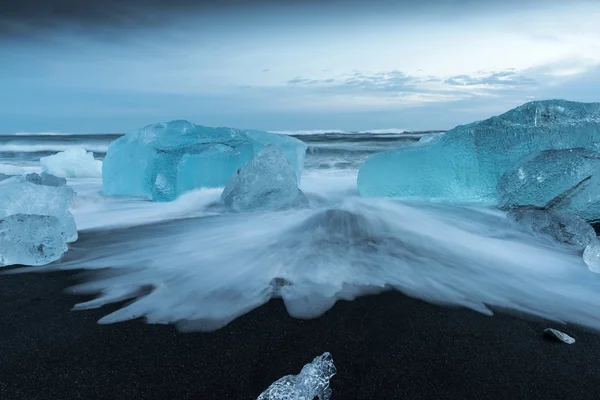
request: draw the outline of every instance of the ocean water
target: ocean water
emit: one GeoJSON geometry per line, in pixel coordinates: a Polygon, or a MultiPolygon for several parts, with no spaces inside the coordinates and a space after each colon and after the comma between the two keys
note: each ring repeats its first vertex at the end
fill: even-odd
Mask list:
{"type": "MultiPolygon", "coordinates": [[[[227,211],[219,205],[220,189],[193,190],[170,203],[157,203],[131,198],[103,197],[100,179],[68,179],[77,194],[72,209],[81,237],[58,263],[42,268],[28,268],[24,271],[45,271],[55,269],[91,269],[83,283],[69,290],[96,296],[94,300],[76,306],[80,311],[124,300],[133,300],[99,321],[107,324],[142,317],[151,323],[173,323],[183,330],[215,330],[275,297],[282,297],[290,314],[298,318],[314,318],[329,310],[339,300],[351,300],[361,295],[393,289],[433,303],[463,306],[492,316],[494,308],[510,309],[560,321],[578,323],[600,330],[600,275],[589,272],[580,254],[524,233],[507,220],[505,214],[492,208],[474,208],[399,201],[392,199],[359,197],[356,185],[357,171],[370,154],[400,146],[412,146],[436,133],[344,133],[305,132],[296,136],[309,145],[301,185],[311,204],[308,209],[238,214],[227,211]]],[[[83,147],[102,160],[110,142],[119,135],[13,135],[0,137],[0,171],[39,171],[39,158],[73,146],[83,147]]]]}

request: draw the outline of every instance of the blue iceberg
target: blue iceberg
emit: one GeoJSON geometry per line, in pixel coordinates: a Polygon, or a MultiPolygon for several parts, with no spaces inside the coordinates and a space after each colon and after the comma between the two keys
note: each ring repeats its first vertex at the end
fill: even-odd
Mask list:
{"type": "Polygon", "coordinates": [[[371,156],[360,169],[358,177],[359,192],[364,196],[384,196],[454,203],[471,203],[496,204],[496,188],[499,178],[522,158],[531,153],[544,150],[578,148],[597,150],[600,143],[600,103],[582,103],[559,100],[529,102],[494,118],[456,127],[437,139],[428,146],[409,146],[371,156]]]}
{"type": "Polygon", "coordinates": [[[267,145],[260,151],[252,161],[238,170],[229,180],[221,196],[224,203],[232,209],[239,212],[246,211],[273,210],[280,210],[299,205],[307,204],[307,200],[303,192],[298,189],[297,178],[293,169],[285,155],[280,149],[272,145],[267,145]]]}
{"type": "Polygon", "coordinates": [[[600,153],[592,150],[577,148],[578,149],[551,150],[534,153],[525,157],[512,168],[505,172],[498,182],[498,203],[499,207],[506,210],[520,206],[532,206],[550,208],[576,215],[588,221],[593,222],[600,220],[600,153]]]}
{"type": "Polygon", "coordinates": [[[301,141],[292,137],[265,132],[227,128],[211,128],[193,124],[187,121],[180,120],[146,126],[140,130],[127,134],[111,143],[102,166],[103,190],[109,196],[136,196],[149,198],[156,201],[171,201],[178,197],[181,193],[201,187],[222,187],[237,170],[251,160],[266,145],[271,144],[281,149],[293,168],[298,180],[300,180],[307,146],[301,141]]]}

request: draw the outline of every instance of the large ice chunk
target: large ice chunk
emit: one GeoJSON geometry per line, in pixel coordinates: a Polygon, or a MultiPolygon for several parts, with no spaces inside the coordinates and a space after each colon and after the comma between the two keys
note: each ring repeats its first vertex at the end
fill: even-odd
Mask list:
{"type": "Polygon", "coordinates": [[[138,196],[150,198],[157,201],[169,201],[186,191],[201,187],[222,187],[237,170],[251,160],[267,144],[275,145],[283,151],[293,168],[298,180],[300,179],[307,145],[295,138],[265,132],[240,130],[229,128],[210,128],[180,120],[151,125],[121,137],[111,144],[103,163],[103,189],[106,194],[118,196],[138,196]]]}
{"type": "Polygon", "coordinates": [[[553,208],[577,215],[589,221],[596,221],[600,219],[600,153],[582,148],[575,149],[553,150],[538,152],[525,157],[503,175],[498,182],[498,203],[500,208],[507,209],[517,206],[532,206],[553,208]]]}
{"type": "Polygon", "coordinates": [[[535,207],[519,207],[508,211],[508,217],[519,224],[523,228],[533,234],[570,247],[579,250],[583,250],[596,236],[594,229],[584,220],[576,216],[567,214],[554,210],[548,210],[535,207]]]}
{"type": "Polygon", "coordinates": [[[24,176],[12,176],[6,179],[0,180],[0,218],[18,214],[56,217],[59,222],[59,230],[64,241],[68,243],[77,240],[77,230],[73,216],[69,210],[70,204],[74,196],[74,191],[65,184],[67,180],[43,173],[39,175],[34,173],[24,176]]]}
{"type": "Polygon", "coordinates": [[[222,194],[222,201],[231,208],[236,211],[279,210],[307,203],[306,197],[298,188],[296,175],[284,153],[278,148],[272,145],[267,145],[260,151],[252,161],[238,170],[230,179],[222,194]]]}
{"type": "Polygon", "coordinates": [[[306,364],[298,375],[288,375],[281,378],[275,382],[264,392],[259,396],[257,400],[312,400],[316,398],[320,400],[330,400],[332,396],[332,391],[329,384],[330,379],[335,375],[337,371],[330,353],[327,352],[322,355],[315,358],[312,363],[306,364]]]}
{"type": "Polygon", "coordinates": [[[78,178],[101,177],[102,173],[102,161],[94,159],[93,152],[88,152],[83,148],[71,148],[62,152],[49,156],[40,158],[40,162],[42,166],[42,170],[47,173],[60,177],[69,178],[78,178]]]}
{"type": "Polygon", "coordinates": [[[428,146],[409,146],[371,156],[359,170],[358,185],[361,194],[365,196],[387,196],[457,203],[495,203],[498,179],[521,158],[533,152],[552,149],[583,148],[594,150],[598,148],[600,141],[600,103],[580,103],[561,100],[551,100],[527,103],[496,117],[454,128],[428,146]]]}
{"type": "Polygon", "coordinates": [[[44,265],[57,260],[67,249],[64,238],[61,222],[58,218],[51,216],[35,215],[15,214],[0,218],[0,267],[18,264],[34,266],[44,265]]]}

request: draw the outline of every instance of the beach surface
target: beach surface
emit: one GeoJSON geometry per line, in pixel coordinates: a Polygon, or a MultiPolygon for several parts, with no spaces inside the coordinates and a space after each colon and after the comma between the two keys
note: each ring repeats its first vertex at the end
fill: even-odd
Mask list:
{"type": "Polygon", "coordinates": [[[172,325],[148,325],[140,320],[111,325],[100,325],[95,322],[119,305],[96,310],[70,311],[74,304],[86,299],[64,293],[64,289],[76,283],[80,277],[78,272],[40,273],[0,275],[0,399],[14,400],[87,399],[254,399],[274,381],[285,375],[298,373],[304,364],[326,351],[332,354],[338,370],[331,383],[335,399],[600,399],[600,334],[573,326],[497,313],[490,317],[464,309],[440,307],[409,298],[397,292],[362,297],[352,302],[339,302],[321,318],[300,321],[289,316],[281,300],[273,300],[213,333],[180,333],[172,325]],[[576,344],[568,345],[544,339],[541,332],[548,327],[559,328],[577,339],[576,344]]]}

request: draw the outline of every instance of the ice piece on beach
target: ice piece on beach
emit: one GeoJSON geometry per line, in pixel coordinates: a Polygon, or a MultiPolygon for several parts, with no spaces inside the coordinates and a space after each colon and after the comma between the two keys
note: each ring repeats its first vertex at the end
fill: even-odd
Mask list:
{"type": "Polygon", "coordinates": [[[284,153],[278,148],[272,145],[267,145],[260,151],[252,161],[241,168],[230,178],[222,194],[222,199],[225,204],[236,211],[279,210],[308,203],[306,197],[298,188],[296,175],[284,153]]]}
{"type": "Polygon", "coordinates": [[[0,218],[0,267],[18,264],[34,266],[44,265],[57,260],[67,249],[62,233],[63,229],[61,222],[58,218],[51,216],[35,215],[15,214],[0,218]]]}
{"type": "Polygon", "coordinates": [[[596,273],[600,273],[600,239],[594,238],[587,246],[584,250],[583,259],[586,264],[591,271],[596,273]]]}
{"type": "Polygon", "coordinates": [[[575,339],[567,334],[558,330],[552,328],[548,328],[544,330],[544,335],[550,337],[554,339],[562,342],[566,344],[571,344],[575,343],[575,339]]]}
{"type": "Polygon", "coordinates": [[[242,130],[230,128],[210,128],[180,120],[170,122],[153,124],[115,140],[110,146],[103,163],[103,189],[106,194],[116,196],[137,196],[150,198],[156,201],[172,201],[183,192],[202,187],[222,187],[237,170],[251,160],[267,144],[275,145],[283,151],[294,170],[297,179],[300,179],[307,145],[299,140],[291,137],[264,132],[242,130]]]}
{"type": "Polygon", "coordinates": [[[312,400],[316,398],[320,400],[330,400],[332,397],[332,391],[329,385],[330,379],[335,375],[337,371],[330,353],[327,352],[322,355],[315,358],[312,363],[306,364],[298,375],[288,375],[281,378],[275,382],[264,392],[259,396],[257,400],[312,400]]]}
{"type": "Polygon", "coordinates": [[[77,240],[77,230],[73,216],[69,210],[70,204],[74,196],[74,191],[66,185],[66,179],[42,173],[41,175],[35,173],[24,176],[14,176],[0,181],[0,218],[18,214],[46,216],[56,217],[59,221],[61,235],[64,241],[68,243],[77,240]]]}
{"type": "Polygon", "coordinates": [[[371,156],[360,169],[358,177],[358,186],[362,196],[386,196],[455,203],[465,203],[496,204],[496,188],[499,178],[523,157],[533,152],[555,149],[582,148],[597,150],[600,143],[600,103],[582,103],[559,100],[529,102],[497,117],[453,128],[428,146],[408,146],[371,156]]]}
{"type": "Polygon", "coordinates": [[[508,212],[508,217],[534,235],[547,238],[555,242],[571,247],[578,250],[583,250],[596,236],[594,229],[584,220],[574,215],[570,215],[556,210],[548,210],[535,207],[518,207],[508,212]]]}
{"type": "Polygon", "coordinates": [[[88,152],[83,148],[71,148],[50,156],[40,158],[40,162],[42,166],[42,170],[47,173],[60,177],[69,178],[78,178],[101,177],[102,173],[102,161],[94,159],[93,152],[88,152]]]}
{"type": "Polygon", "coordinates": [[[577,215],[589,221],[596,221],[600,219],[600,153],[582,148],[575,149],[551,150],[534,153],[525,157],[503,175],[498,182],[498,203],[500,208],[504,209],[524,205],[553,208],[577,215]]]}

